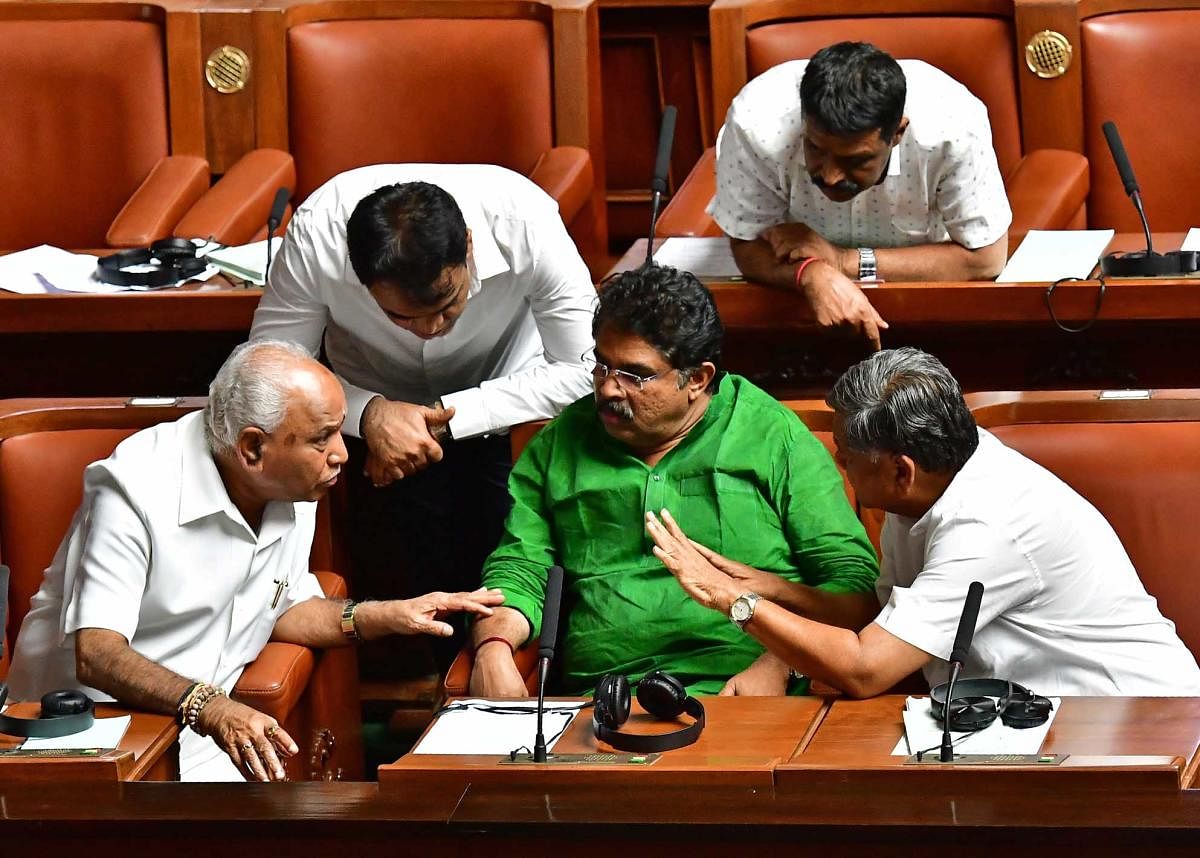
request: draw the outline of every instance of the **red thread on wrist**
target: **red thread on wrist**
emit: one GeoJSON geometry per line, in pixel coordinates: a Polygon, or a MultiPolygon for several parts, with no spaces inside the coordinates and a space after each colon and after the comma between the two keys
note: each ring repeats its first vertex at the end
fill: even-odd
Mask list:
{"type": "Polygon", "coordinates": [[[500,636],[491,636],[486,638],[482,641],[475,645],[473,653],[477,654],[482,647],[492,642],[503,642],[510,648],[510,652],[515,654],[515,647],[507,638],[500,636]]]}
{"type": "Polygon", "coordinates": [[[803,273],[808,266],[813,263],[818,261],[818,257],[805,257],[799,264],[796,270],[794,282],[797,289],[802,289],[801,280],[803,273]]]}

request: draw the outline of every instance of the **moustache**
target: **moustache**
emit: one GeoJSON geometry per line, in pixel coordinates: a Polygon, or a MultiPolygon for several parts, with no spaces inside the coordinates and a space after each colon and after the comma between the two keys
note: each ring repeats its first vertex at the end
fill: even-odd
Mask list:
{"type": "Polygon", "coordinates": [[[826,183],[820,175],[810,175],[810,179],[814,185],[823,190],[829,190],[840,195],[845,194],[857,195],[864,190],[863,186],[848,179],[844,179],[838,182],[831,184],[826,183]]]}
{"type": "Polygon", "coordinates": [[[632,409],[628,403],[617,400],[607,400],[598,405],[599,411],[613,414],[626,421],[632,420],[633,416],[632,409]]]}

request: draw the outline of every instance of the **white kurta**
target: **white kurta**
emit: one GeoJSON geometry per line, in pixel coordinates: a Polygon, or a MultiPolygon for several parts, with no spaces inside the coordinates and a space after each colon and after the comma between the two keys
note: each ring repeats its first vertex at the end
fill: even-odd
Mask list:
{"type": "MultiPolygon", "coordinates": [[[[27,613],[15,645],[9,681],[13,699],[35,699],[52,689],[81,688],[98,701],[112,698],[81,685],[75,676],[74,633],[81,628],[103,628],[122,634],[139,654],[181,675],[230,690],[267,643],[278,618],[293,605],[323,594],[307,564],[316,520],[314,503],[268,503],[259,533],[255,534],[230,500],[205,442],[200,411],[142,431],[121,442],[110,458],[90,465],[84,473],[84,499],[27,613]],[[278,581],[287,581],[284,594],[272,608],[278,581]]],[[[185,729],[181,742],[181,770],[185,779],[242,779],[234,766],[212,741],[185,729]]]]}
{"type": "Polygon", "coordinates": [[[273,338],[294,341],[315,353],[324,339],[326,353],[345,390],[348,408],[344,432],[357,436],[364,407],[376,393],[398,401],[428,404],[439,398],[457,411],[448,426],[456,439],[469,438],[555,415],[565,406],[591,392],[591,380],[579,358],[592,345],[591,320],[596,296],[589,273],[561,220],[556,202],[527,178],[501,167],[486,165],[403,164],[364,167],[338,175],[313,193],[296,213],[271,268],[270,281],[254,317],[251,339],[273,338]],[[348,259],[346,224],[357,203],[381,186],[423,180],[441,187],[457,201],[472,237],[472,281],[466,308],[449,333],[426,341],[391,322],[358,279],[348,259]]]}
{"type": "Polygon", "coordinates": [[[1141,582],[1114,530],[1094,507],[1053,474],[980,429],[980,446],[931,509],[918,520],[887,514],[882,535],[883,556],[877,590],[883,609],[876,621],[890,633],[936,657],[923,669],[931,686],[946,681],[949,657],[969,583],[979,580],[986,588],[964,676],[1009,679],[1046,695],[1200,696],[1200,667],[1141,582]]]}
{"type": "Polygon", "coordinates": [[[995,155],[986,106],[961,84],[931,65],[915,60],[900,60],[908,88],[904,113],[910,124],[892,154],[885,179],[846,202],[831,202],[811,181],[804,164],[803,120],[799,89],[807,59],[777,65],[748,83],[731,105],[718,142],[717,189],[710,213],[727,235],[748,241],[758,237],[766,228],[782,223],[804,223],[839,247],[902,247],[951,240],[971,250],[987,246],[1004,235],[1013,219],[995,155]]]}

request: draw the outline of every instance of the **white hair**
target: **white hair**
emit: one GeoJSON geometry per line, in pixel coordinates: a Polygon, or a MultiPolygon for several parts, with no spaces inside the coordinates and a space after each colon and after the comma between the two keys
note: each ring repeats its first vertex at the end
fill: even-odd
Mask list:
{"type": "Polygon", "coordinates": [[[256,427],[267,433],[273,432],[282,423],[288,408],[291,383],[287,373],[298,361],[312,361],[312,354],[295,343],[279,340],[258,340],[237,345],[218,371],[209,388],[208,402],[204,410],[205,436],[212,453],[226,453],[233,449],[241,432],[248,427],[256,427]]]}

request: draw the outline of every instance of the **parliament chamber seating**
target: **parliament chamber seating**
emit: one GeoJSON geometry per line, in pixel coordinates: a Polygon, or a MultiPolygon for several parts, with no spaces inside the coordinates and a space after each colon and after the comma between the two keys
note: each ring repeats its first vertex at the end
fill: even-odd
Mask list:
{"type": "Polygon", "coordinates": [[[136,247],[170,235],[175,224],[209,186],[209,172],[202,145],[189,146],[176,139],[170,122],[165,15],[158,7],[116,3],[62,5],[45,3],[0,3],[0,140],[0,251],[21,249],[45,243],[66,248],[136,247]]]}
{"type": "MultiPolygon", "coordinates": [[[[1022,146],[1020,81],[1017,72],[1012,3],[993,0],[964,0],[949,4],[910,0],[848,4],[834,0],[717,0],[710,8],[714,127],[720,126],[733,99],[748,81],[779,63],[809,57],[823,47],[842,40],[869,41],[899,59],[923,59],[961,82],[987,105],[997,158],[1013,210],[1010,252],[1028,230],[1082,227],[1088,183],[1087,161],[1076,152],[1042,149],[1029,151],[1022,146]]],[[[715,192],[715,150],[709,148],[665,210],[657,225],[657,235],[721,235],[721,231],[704,210],[715,192]]]]}
{"type": "MultiPolygon", "coordinates": [[[[465,0],[347,0],[340,2],[298,3],[256,10],[259,47],[281,58],[279,97],[260,107],[259,121],[270,141],[294,155],[297,172],[294,201],[299,203],[330,178],[351,168],[378,163],[494,163],[524,174],[557,200],[564,222],[585,255],[606,247],[603,152],[600,124],[597,17],[590,0],[560,0],[477,2],[465,0]]],[[[215,186],[232,195],[251,171],[215,186]]],[[[203,220],[190,219],[187,229],[195,235],[207,230],[203,220]]],[[[250,240],[231,231],[225,240],[250,240]]]]}
{"type": "MultiPolygon", "coordinates": [[[[119,442],[137,430],[177,417],[202,405],[202,400],[185,400],[177,407],[136,407],[110,400],[10,400],[0,403],[0,561],[10,566],[9,613],[4,629],[6,647],[0,675],[6,674],[11,649],[27,609],[82,498],[82,473],[87,464],[107,457],[119,442]]],[[[302,752],[284,762],[291,780],[361,779],[363,766],[355,649],[337,648],[321,652],[291,644],[270,642],[256,661],[248,666],[230,695],[276,718],[298,743],[302,752]]],[[[322,503],[311,561],[314,570],[325,570],[336,554],[327,504],[322,503]]],[[[316,571],[323,588],[330,598],[345,598],[347,586],[340,576],[328,571],[316,571]]]]}

